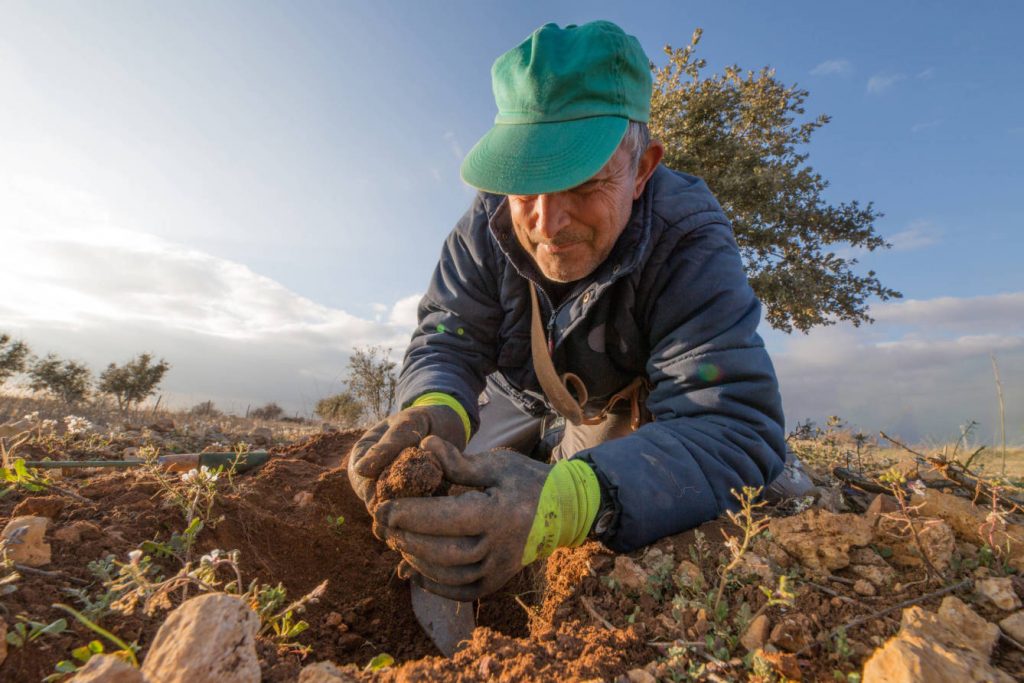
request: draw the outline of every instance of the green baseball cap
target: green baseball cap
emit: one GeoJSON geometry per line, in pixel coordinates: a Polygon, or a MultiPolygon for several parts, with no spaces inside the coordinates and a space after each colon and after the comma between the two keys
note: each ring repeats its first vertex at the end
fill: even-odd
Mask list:
{"type": "Polygon", "coordinates": [[[516,47],[500,56],[492,67],[492,84],[498,111],[493,128],[469,151],[461,166],[462,180],[479,189],[500,194],[528,195],[558,192],[579,185],[595,175],[613,155],[627,130],[629,120],[648,122],[652,84],[649,62],[638,40],[611,22],[597,21],[578,26],[543,25],[516,47]]]}

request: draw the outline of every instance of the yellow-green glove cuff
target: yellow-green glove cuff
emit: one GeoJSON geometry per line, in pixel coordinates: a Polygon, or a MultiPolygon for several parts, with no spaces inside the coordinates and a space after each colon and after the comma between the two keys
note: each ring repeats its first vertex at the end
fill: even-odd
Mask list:
{"type": "Polygon", "coordinates": [[[596,476],[591,467],[584,461],[572,459],[560,461],[553,466],[544,483],[538,503],[537,511],[524,550],[522,564],[526,566],[536,560],[548,557],[557,547],[576,547],[584,542],[596,517],[600,502],[600,487],[596,476]]]}
{"type": "Polygon", "coordinates": [[[467,444],[471,436],[471,423],[468,414],[463,406],[453,397],[447,394],[440,392],[431,392],[422,395],[413,402],[410,407],[440,405],[448,406],[454,410],[460,418],[466,431],[466,442],[467,444]]]}

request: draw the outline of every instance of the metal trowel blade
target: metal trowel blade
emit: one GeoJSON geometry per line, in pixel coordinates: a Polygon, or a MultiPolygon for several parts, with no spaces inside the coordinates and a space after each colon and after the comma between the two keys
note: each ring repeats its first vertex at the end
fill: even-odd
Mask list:
{"type": "Polygon", "coordinates": [[[435,595],[412,582],[411,587],[412,608],[418,622],[442,653],[449,658],[458,650],[461,642],[470,640],[475,624],[472,602],[457,601],[435,595]]]}

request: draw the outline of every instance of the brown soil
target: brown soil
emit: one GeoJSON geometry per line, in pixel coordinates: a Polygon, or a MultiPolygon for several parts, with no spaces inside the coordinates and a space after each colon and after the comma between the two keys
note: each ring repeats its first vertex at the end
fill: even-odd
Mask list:
{"type": "Polygon", "coordinates": [[[430,452],[417,447],[410,447],[403,450],[399,455],[377,480],[374,498],[370,506],[372,511],[382,503],[391,499],[410,497],[430,497],[444,488],[444,473],[436,457],[430,452]]]}

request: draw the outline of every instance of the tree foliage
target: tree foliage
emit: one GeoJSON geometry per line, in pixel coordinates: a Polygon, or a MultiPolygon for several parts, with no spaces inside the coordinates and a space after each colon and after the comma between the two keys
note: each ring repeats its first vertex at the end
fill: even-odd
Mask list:
{"type": "Polygon", "coordinates": [[[25,371],[29,354],[29,347],[21,341],[13,341],[8,334],[0,334],[0,386],[13,375],[25,371]]]}
{"type": "Polygon", "coordinates": [[[30,388],[35,391],[47,391],[67,405],[72,405],[84,399],[88,395],[92,379],[91,371],[83,364],[73,360],[63,360],[51,352],[44,358],[36,360],[29,369],[30,388]]]}
{"type": "Polygon", "coordinates": [[[345,391],[322,399],[316,403],[315,412],[322,419],[338,423],[341,427],[353,427],[358,425],[364,411],[363,404],[349,392],[345,391]]]}
{"type": "Polygon", "coordinates": [[[396,364],[388,359],[389,350],[379,346],[369,346],[364,348],[355,348],[349,360],[347,385],[348,391],[362,406],[366,417],[376,421],[384,418],[392,411],[396,397],[397,377],[395,372],[396,364]]]}
{"type": "Polygon", "coordinates": [[[170,366],[164,359],[153,363],[153,357],[148,353],[143,353],[120,366],[112,363],[101,373],[98,390],[114,397],[120,410],[124,412],[153,394],[170,366]]]}
{"type": "Polygon", "coordinates": [[[845,320],[857,325],[871,321],[866,301],[873,295],[884,301],[902,295],[882,285],[872,270],[861,276],[852,271],[858,260],[839,256],[832,250],[837,244],[871,251],[892,246],[874,231],[873,222],[881,217],[870,202],[863,206],[856,200],[831,206],[821,195],[830,183],[806,164],[807,153],[799,151],[830,118],[826,114],[800,123],[808,91],[780,83],[771,68],[744,72],[736,65],[726,67],[723,74],[704,75],[705,60],[693,57],[702,32],[697,28],[687,48],[664,47],[670,61],[663,68],[655,68],[650,125],[652,134],[665,144],[665,165],[703,177],[731,220],[752,286],[765,306],[767,322],[786,333],[845,320]]]}
{"type": "Polygon", "coordinates": [[[250,411],[249,416],[256,419],[269,420],[278,420],[284,415],[284,409],[275,402],[271,402],[250,411]]]}
{"type": "Polygon", "coordinates": [[[189,414],[197,417],[212,418],[222,417],[223,413],[216,406],[212,400],[208,400],[196,404],[189,410],[189,414]]]}

